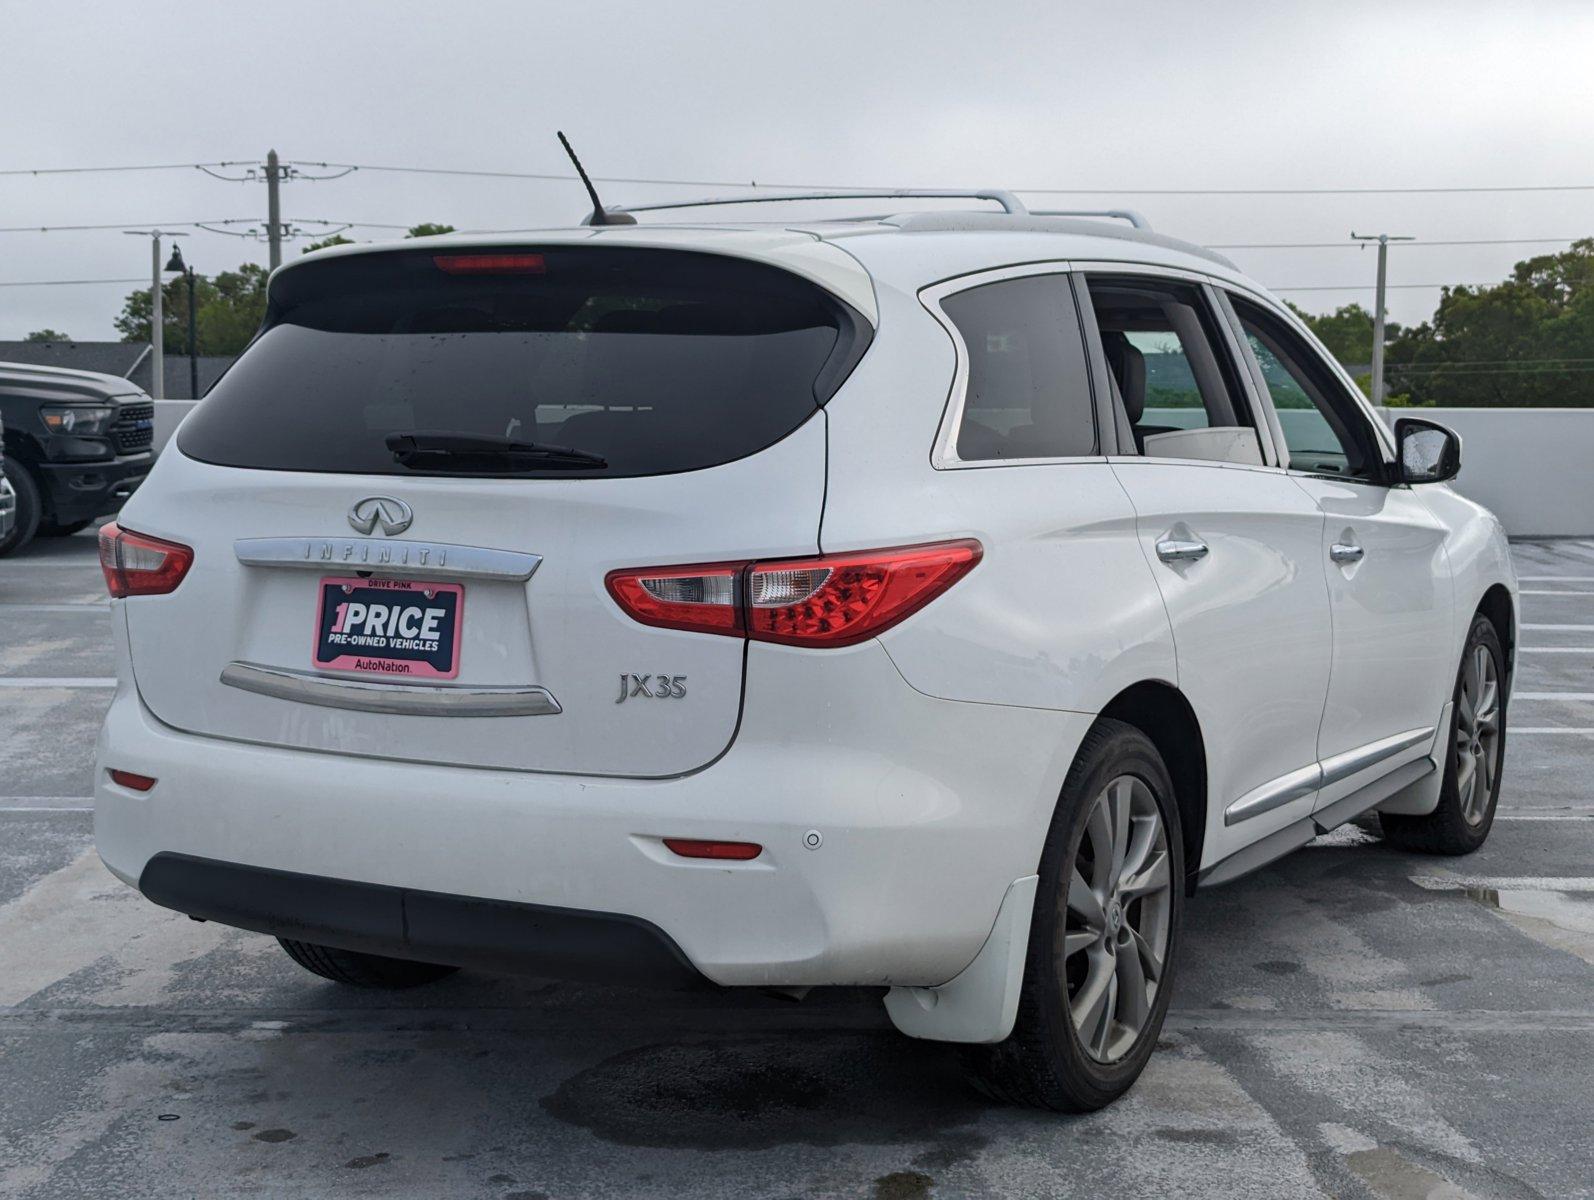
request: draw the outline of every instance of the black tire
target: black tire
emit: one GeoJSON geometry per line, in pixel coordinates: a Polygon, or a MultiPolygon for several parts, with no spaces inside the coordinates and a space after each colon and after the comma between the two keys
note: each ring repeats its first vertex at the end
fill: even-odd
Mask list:
{"type": "Polygon", "coordinates": [[[1470,854],[1483,845],[1493,825],[1505,760],[1508,700],[1504,651],[1497,631],[1488,617],[1475,614],[1464,648],[1454,692],[1446,762],[1438,806],[1432,813],[1422,816],[1382,813],[1378,815],[1385,840],[1406,851],[1452,856],[1470,854]],[[1487,780],[1487,795],[1468,806],[1460,782],[1461,750],[1459,734],[1463,720],[1462,696],[1469,661],[1480,649],[1490,657],[1496,682],[1498,720],[1492,777],[1487,780]]]}
{"type": "Polygon", "coordinates": [[[15,553],[29,544],[37,533],[43,510],[42,499],[37,483],[24,465],[9,455],[0,456],[5,475],[16,494],[16,519],[11,533],[0,539],[0,558],[15,553]]]}
{"type": "Polygon", "coordinates": [[[86,528],[92,523],[92,519],[85,519],[61,524],[48,520],[41,520],[38,527],[36,536],[43,537],[57,537],[74,535],[86,528]]]}
{"type": "MultiPolygon", "coordinates": [[[[1114,1101],[1132,1086],[1153,1053],[1170,1000],[1184,898],[1183,846],[1172,780],[1156,747],[1139,729],[1121,722],[1101,719],[1089,731],[1068,775],[1041,856],[1037,894],[1016,1021],[1011,1035],[999,1045],[964,1047],[964,1060],[975,1088],[1001,1102],[1066,1112],[1092,1112],[1114,1101]],[[1062,949],[1067,922],[1068,890],[1095,803],[1111,783],[1126,775],[1145,784],[1153,797],[1165,831],[1168,876],[1167,941],[1149,1012],[1129,1048],[1111,1061],[1101,1061],[1087,1051],[1070,1015],[1069,959],[1062,949]]],[[[1136,900],[1122,905],[1121,915],[1126,929],[1136,900]]],[[[1074,964],[1091,952],[1075,951],[1074,964]]]]}
{"type": "Polygon", "coordinates": [[[456,972],[456,967],[393,958],[280,938],[279,943],[293,960],[308,971],[334,982],[354,987],[384,989],[405,989],[434,982],[456,972]]]}

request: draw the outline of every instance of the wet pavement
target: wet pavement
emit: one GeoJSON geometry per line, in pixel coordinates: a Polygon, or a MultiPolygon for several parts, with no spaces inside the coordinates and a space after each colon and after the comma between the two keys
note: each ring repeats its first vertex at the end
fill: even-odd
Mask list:
{"type": "Polygon", "coordinates": [[[466,974],[405,994],[352,993],[302,972],[266,937],[195,923],[149,904],[113,879],[93,855],[89,803],[94,735],[109,696],[108,618],[89,533],[0,561],[0,1196],[769,1197],[1209,1196],[1213,1197],[1594,1197],[1594,541],[1516,544],[1524,591],[1524,630],[1500,817],[1487,847],[1467,859],[1429,859],[1390,850],[1370,825],[1345,827],[1252,877],[1192,900],[1173,1007],[1159,1052],[1138,1087],[1106,1113],[1073,1119],[989,1106],[961,1085],[954,1051],[895,1036],[872,991],[816,992],[800,1004],[759,994],[663,994],[466,974]]]}

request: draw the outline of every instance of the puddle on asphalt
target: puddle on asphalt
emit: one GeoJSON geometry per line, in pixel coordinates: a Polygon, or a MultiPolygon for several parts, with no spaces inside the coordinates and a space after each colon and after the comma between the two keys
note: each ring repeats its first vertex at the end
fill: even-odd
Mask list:
{"type": "Polygon", "coordinates": [[[1530,890],[1500,890],[1489,888],[1463,888],[1462,895],[1492,910],[1515,927],[1544,944],[1573,954],[1594,965],[1594,897],[1583,893],[1530,890]]]}

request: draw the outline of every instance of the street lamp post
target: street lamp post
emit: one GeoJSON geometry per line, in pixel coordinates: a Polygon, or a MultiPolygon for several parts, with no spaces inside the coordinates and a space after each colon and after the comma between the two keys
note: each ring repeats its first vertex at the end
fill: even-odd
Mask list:
{"type": "Polygon", "coordinates": [[[157,400],[164,399],[164,351],[163,347],[164,323],[162,285],[161,239],[165,236],[177,237],[186,235],[177,231],[147,230],[125,230],[127,234],[150,237],[152,241],[151,334],[152,398],[157,400]]]}
{"type": "Polygon", "coordinates": [[[196,279],[193,268],[185,264],[179,247],[175,245],[165,269],[169,272],[176,272],[186,277],[187,289],[187,346],[189,359],[190,393],[189,400],[199,400],[197,361],[196,279]]]}

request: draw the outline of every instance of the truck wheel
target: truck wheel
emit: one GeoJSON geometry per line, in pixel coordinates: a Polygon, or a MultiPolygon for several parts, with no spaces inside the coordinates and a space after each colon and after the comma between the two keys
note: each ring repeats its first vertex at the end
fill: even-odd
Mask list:
{"type": "Polygon", "coordinates": [[[312,973],[337,983],[361,988],[402,989],[431,983],[455,972],[455,967],[393,958],[280,938],[279,943],[293,960],[312,973]]]}
{"type": "Polygon", "coordinates": [[[1006,1042],[964,1051],[975,1087],[995,1100],[1060,1111],[1094,1111],[1117,1099],[1136,1081],[1154,1049],[1171,997],[1172,969],[1182,914],[1184,873],[1181,831],[1171,778],[1156,747],[1139,729],[1104,718],[1089,731],[1068,776],[1040,859],[1040,876],[1015,1027],[1006,1042]]]}
{"type": "Polygon", "coordinates": [[[42,516],[42,500],[37,484],[25,466],[13,457],[5,455],[0,457],[5,475],[16,494],[16,519],[12,532],[0,540],[0,558],[15,553],[30,543],[37,532],[42,516]]]}

